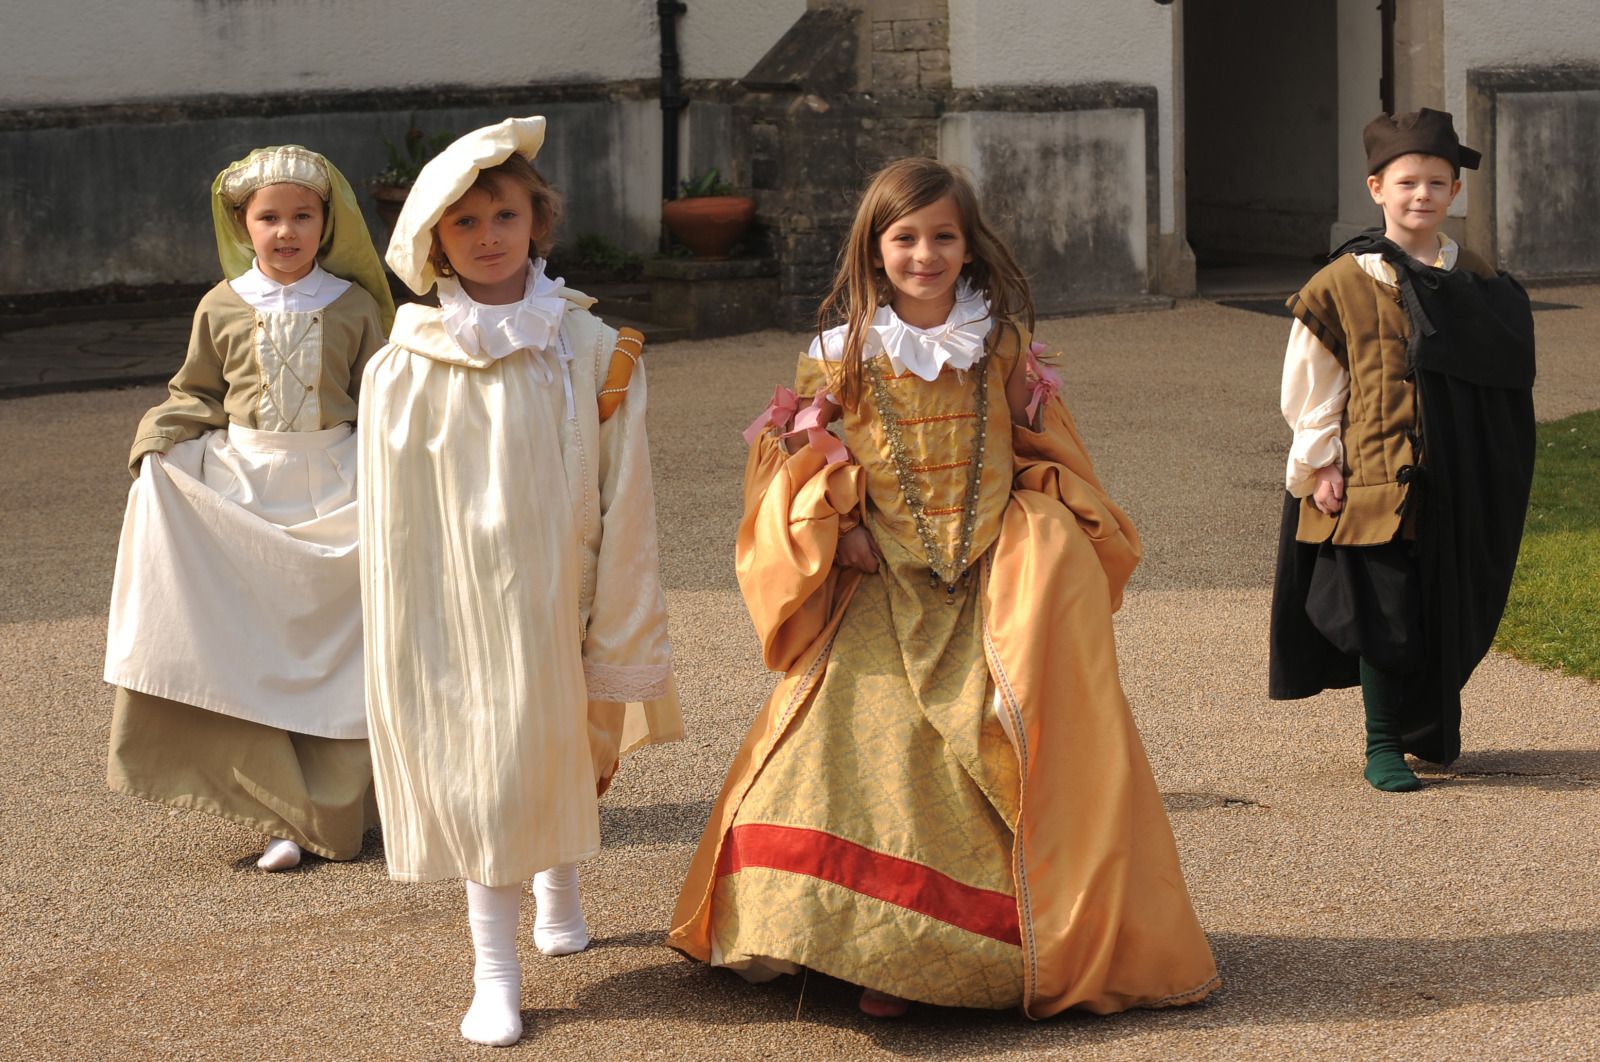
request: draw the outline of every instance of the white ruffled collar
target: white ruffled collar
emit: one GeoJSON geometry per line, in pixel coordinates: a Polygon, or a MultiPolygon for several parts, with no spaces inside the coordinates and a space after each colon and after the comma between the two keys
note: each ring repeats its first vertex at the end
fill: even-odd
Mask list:
{"type": "Polygon", "coordinates": [[[545,259],[537,258],[531,261],[522,301],[503,305],[482,304],[471,298],[454,277],[439,277],[437,284],[442,326],[464,353],[501,360],[519,351],[528,351],[547,384],[553,382],[558,369],[564,382],[567,418],[575,416],[570,366],[574,356],[561,331],[562,320],[569,304],[562,279],[545,277],[545,259]]]}
{"type": "Polygon", "coordinates": [[[499,361],[520,350],[543,352],[556,343],[568,301],[559,294],[564,285],[561,278],[551,279],[545,275],[545,259],[531,260],[522,301],[504,305],[483,304],[471,299],[455,277],[440,277],[437,285],[442,321],[447,332],[467,354],[483,354],[499,361]]]}
{"type": "MultiPolygon", "coordinates": [[[[863,357],[888,356],[894,376],[908,372],[931,383],[947,368],[959,371],[968,370],[985,355],[984,343],[993,325],[987,304],[981,293],[963,279],[957,289],[956,301],[947,320],[934,328],[924,329],[907,324],[887,305],[876,311],[865,338],[863,357]]],[[[842,358],[845,326],[836,326],[812,342],[810,354],[814,359],[836,361],[842,358]]]]}

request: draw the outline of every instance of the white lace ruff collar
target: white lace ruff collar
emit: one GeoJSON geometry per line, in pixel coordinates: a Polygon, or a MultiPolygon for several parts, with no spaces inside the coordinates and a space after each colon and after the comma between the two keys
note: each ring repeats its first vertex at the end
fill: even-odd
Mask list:
{"type": "Polygon", "coordinates": [[[516,303],[501,305],[486,305],[473,300],[454,277],[440,277],[437,286],[442,321],[446,331],[467,354],[482,354],[497,360],[524,349],[537,353],[549,350],[556,342],[568,301],[557,293],[565,286],[559,277],[553,280],[545,276],[545,259],[531,261],[522,300],[516,303]]]}
{"type": "MultiPolygon", "coordinates": [[[[956,301],[948,318],[942,325],[927,329],[917,328],[901,320],[889,306],[879,307],[865,336],[864,357],[887,355],[894,375],[909,372],[926,381],[933,382],[945,368],[967,371],[983,357],[985,340],[993,325],[986,300],[964,279],[957,288],[956,301]]],[[[808,355],[817,360],[837,361],[842,359],[846,325],[830,329],[812,342],[808,355]]]]}
{"type": "Polygon", "coordinates": [[[465,353],[501,360],[519,351],[528,351],[547,384],[552,383],[558,370],[563,378],[567,419],[575,416],[570,365],[574,357],[560,329],[569,302],[561,293],[565,281],[546,277],[543,257],[531,261],[522,301],[505,305],[486,305],[473,300],[454,277],[440,277],[437,282],[441,321],[446,331],[465,353]]]}

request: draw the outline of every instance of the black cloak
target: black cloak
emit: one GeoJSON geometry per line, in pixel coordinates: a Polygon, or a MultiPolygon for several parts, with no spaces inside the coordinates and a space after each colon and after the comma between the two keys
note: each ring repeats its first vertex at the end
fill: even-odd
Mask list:
{"type": "Polygon", "coordinates": [[[1358,659],[1412,675],[1403,742],[1404,750],[1434,763],[1450,764],[1460,752],[1460,691],[1492,643],[1507,600],[1525,520],[1535,453],[1532,389],[1535,374],[1534,333],[1530,301],[1521,285],[1506,272],[1487,278],[1465,269],[1446,271],[1421,264],[1374,230],[1357,237],[1334,254],[1379,252],[1395,269],[1411,328],[1407,375],[1415,384],[1420,442],[1416,466],[1402,470],[1401,481],[1410,483],[1402,536],[1377,547],[1350,547],[1296,542],[1300,500],[1285,495],[1271,617],[1269,697],[1290,700],[1358,683],[1358,659]]]}

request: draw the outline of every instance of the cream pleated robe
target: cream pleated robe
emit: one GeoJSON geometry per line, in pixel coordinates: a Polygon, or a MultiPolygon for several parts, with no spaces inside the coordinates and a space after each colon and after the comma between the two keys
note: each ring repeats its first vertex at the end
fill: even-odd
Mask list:
{"type": "Polygon", "coordinates": [[[364,380],[359,450],[363,612],[367,643],[367,704],[376,782],[391,878],[413,881],[465,878],[492,887],[522,882],[540,870],[593,855],[599,845],[596,797],[632,739],[669,741],[681,735],[657,556],[653,496],[645,432],[645,378],[636,372],[621,408],[602,424],[595,401],[618,337],[586,310],[594,301],[563,287],[565,310],[548,351],[520,350],[500,359],[465,351],[447,332],[441,310],[414,304],[401,308],[389,344],[374,356],[364,380]]]}

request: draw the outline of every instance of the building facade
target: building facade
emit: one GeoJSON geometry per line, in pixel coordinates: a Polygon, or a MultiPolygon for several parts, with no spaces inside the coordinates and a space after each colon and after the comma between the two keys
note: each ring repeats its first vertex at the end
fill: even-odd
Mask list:
{"type": "Polygon", "coordinates": [[[253,146],[297,141],[326,153],[359,187],[410,129],[458,133],[512,114],[544,113],[551,121],[540,165],[567,197],[566,240],[588,233],[632,252],[656,248],[664,189],[713,164],[758,197],[760,228],[749,250],[777,260],[781,293],[774,322],[803,328],[810,320],[861,185],[877,164],[905,153],[934,154],[970,169],[996,222],[1030,269],[1042,312],[1134,305],[1194,291],[1197,263],[1261,254],[1310,259],[1378,218],[1362,184],[1361,125],[1386,106],[1447,108],[1485,160],[1452,210],[1451,230],[1504,267],[1533,277],[1600,274],[1600,25],[1589,0],[1510,5],[1484,0],[819,0],[469,0],[453,5],[407,0],[58,0],[6,13],[0,39],[0,294],[14,309],[84,291],[206,284],[216,272],[206,201],[211,176],[253,146]],[[665,55],[662,19],[670,20],[676,51],[665,55]]]}

